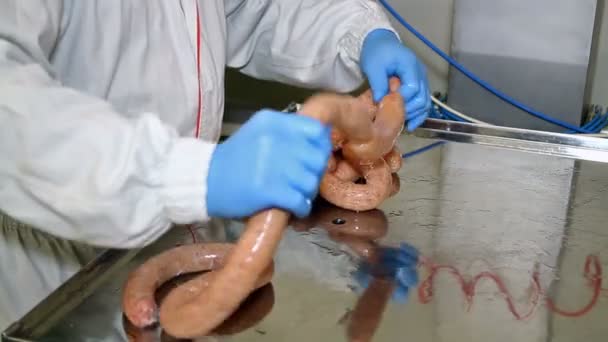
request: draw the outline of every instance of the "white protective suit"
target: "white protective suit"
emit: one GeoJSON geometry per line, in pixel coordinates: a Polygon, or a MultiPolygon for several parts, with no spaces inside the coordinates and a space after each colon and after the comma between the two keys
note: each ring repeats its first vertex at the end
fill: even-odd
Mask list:
{"type": "Polygon", "coordinates": [[[366,0],[115,0],[93,1],[67,0],[3,0],[0,4],[0,207],[4,215],[0,215],[0,330],[20,317],[92,257],[96,247],[133,248],[147,245],[168,231],[172,225],[209,221],[206,211],[206,180],[209,161],[220,134],[224,101],[224,73],[226,65],[238,68],[246,75],[300,86],[329,88],[341,91],[354,90],[362,81],[358,60],[363,39],[369,31],[379,28],[392,29],[386,16],[374,1],[366,0]]]}

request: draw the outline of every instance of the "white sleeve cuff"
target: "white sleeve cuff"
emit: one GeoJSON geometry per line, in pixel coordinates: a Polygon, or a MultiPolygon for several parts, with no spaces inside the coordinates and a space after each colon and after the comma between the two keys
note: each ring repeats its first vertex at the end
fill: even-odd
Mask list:
{"type": "Polygon", "coordinates": [[[392,26],[386,14],[380,6],[374,1],[362,1],[361,6],[365,7],[358,16],[352,19],[350,25],[348,33],[341,41],[341,45],[351,59],[359,63],[361,51],[364,40],[369,33],[377,29],[384,29],[393,32],[398,38],[401,41],[399,34],[392,26]]]}
{"type": "Polygon", "coordinates": [[[165,174],[163,190],[164,206],[169,219],[175,224],[188,224],[196,222],[204,222],[209,220],[206,201],[207,193],[207,176],[212,155],[217,145],[192,138],[178,139],[170,152],[168,164],[165,174]]]}

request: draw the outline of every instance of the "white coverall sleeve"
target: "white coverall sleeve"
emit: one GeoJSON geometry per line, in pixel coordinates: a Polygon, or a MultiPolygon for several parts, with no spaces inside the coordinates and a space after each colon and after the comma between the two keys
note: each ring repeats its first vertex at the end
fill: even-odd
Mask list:
{"type": "Polygon", "coordinates": [[[326,88],[338,91],[350,91],[360,86],[363,80],[359,65],[359,59],[362,43],[367,34],[373,30],[381,28],[397,33],[391,25],[385,13],[375,1],[368,0],[227,0],[226,4],[228,47],[228,66],[240,69],[242,73],[257,78],[275,81],[307,88],[326,88]]]}
{"type": "Polygon", "coordinates": [[[60,21],[63,3],[59,0],[8,0],[3,3],[0,20],[0,209],[8,215],[53,235],[102,247],[125,248],[140,247],[152,242],[169,229],[172,223],[187,223],[207,220],[206,203],[206,181],[209,162],[215,145],[191,138],[180,138],[175,130],[163,124],[154,113],[143,113],[132,118],[123,117],[107,102],[66,87],[54,77],[49,57],[60,35],[60,21]]]}

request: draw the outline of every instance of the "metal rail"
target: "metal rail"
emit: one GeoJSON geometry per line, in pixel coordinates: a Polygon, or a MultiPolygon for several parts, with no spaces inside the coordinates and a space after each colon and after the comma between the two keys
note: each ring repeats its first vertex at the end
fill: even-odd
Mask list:
{"type": "MultiPolygon", "coordinates": [[[[422,138],[437,139],[452,142],[474,144],[525,152],[573,159],[584,160],[606,163],[608,159],[608,139],[593,137],[577,134],[566,134],[524,129],[476,124],[434,119],[427,119],[423,125],[410,134],[422,138]]],[[[234,132],[247,117],[241,111],[236,114],[229,112],[226,118],[228,122],[224,128],[223,134],[227,136],[234,132]]],[[[297,112],[302,105],[296,102],[292,102],[283,111],[289,113],[297,112]]]]}
{"type": "Polygon", "coordinates": [[[532,153],[575,159],[608,163],[608,139],[589,137],[582,135],[556,133],[505,127],[473,124],[433,119],[428,119],[423,125],[411,134],[417,137],[435,139],[460,143],[465,143],[481,145],[532,153]]]}
{"type": "MultiPolygon", "coordinates": [[[[499,148],[560,157],[607,163],[608,159],[608,139],[587,136],[576,134],[567,134],[507,127],[476,124],[434,119],[427,119],[423,125],[410,134],[418,137],[436,139],[460,143],[465,143],[489,146],[499,148]]],[[[283,111],[292,112],[299,110],[300,104],[292,103],[283,111]]]]}

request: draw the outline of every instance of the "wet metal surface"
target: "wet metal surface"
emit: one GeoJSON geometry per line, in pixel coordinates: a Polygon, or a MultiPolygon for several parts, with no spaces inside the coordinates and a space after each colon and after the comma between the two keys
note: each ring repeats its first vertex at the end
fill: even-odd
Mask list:
{"type": "MultiPolygon", "coordinates": [[[[378,295],[367,293],[355,276],[363,259],[360,246],[347,239],[338,240],[324,224],[315,223],[311,227],[293,226],[286,234],[276,255],[276,272],[273,279],[274,305],[270,313],[255,327],[235,335],[206,339],[233,341],[347,341],[350,333],[375,327],[372,341],[604,341],[608,335],[608,280],[601,279],[608,262],[608,165],[467,144],[448,143],[406,160],[400,173],[401,192],[380,207],[388,222],[387,229],[377,241],[368,240],[372,247],[397,248],[404,244],[414,247],[421,257],[418,270],[418,283],[410,289],[406,299],[387,296],[396,287],[382,282],[369,284],[378,295]],[[360,297],[364,293],[383,310],[353,326],[360,297]]],[[[49,329],[45,329],[38,341],[93,340],[123,340],[120,294],[127,273],[150,256],[179,243],[186,243],[191,235],[179,226],[164,238],[144,250],[123,266],[114,269],[88,299],[78,305],[49,329]]],[[[239,222],[197,230],[199,240],[235,240],[243,227],[239,222]]],[[[400,142],[402,151],[407,152],[429,144],[433,140],[404,137],[400,142]]],[[[324,220],[342,226],[344,216],[324,220]]],[[[28,336],[15,334],[24,340],[31,340],[28,336]]]]}

